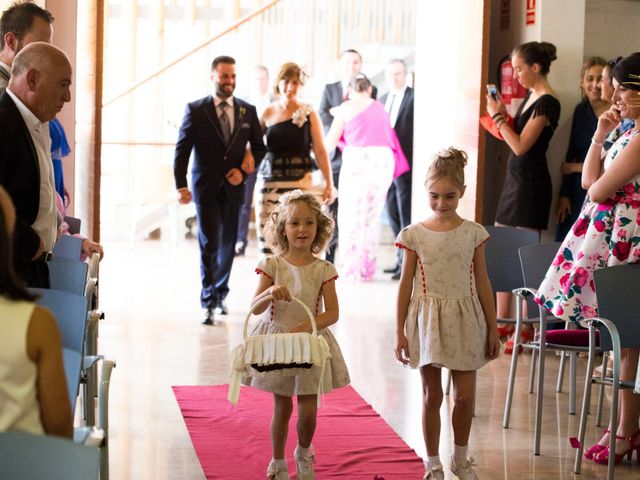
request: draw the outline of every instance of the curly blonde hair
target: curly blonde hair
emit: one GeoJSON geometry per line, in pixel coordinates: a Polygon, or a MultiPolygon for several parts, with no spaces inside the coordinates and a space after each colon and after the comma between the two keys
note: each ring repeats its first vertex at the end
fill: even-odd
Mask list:
{"type": "Polygon", "coordinates": [[[334,230],[335,222],[328,213],[326,213],[322,206],[314,195],[296,189],[281,196],[278,204],[275,210],[271,214],[265,226],[264,233],[267,245],[272,248],[275,253],[279,254],[283,254],[287,252],[289,248],[289,244],[285,232],[285,225],[287,221],[291,217],[293,210],[297,203],[304,203],[311,210],[315,213],[316,217],[317,228],[316,235],[311,245],[311,253],[317,254],[324,250],[327,244],[331,238],[334,230]]]}
{"type": "Polygon", "coordinates": [[[428,169],[424,185],[428,188],[430,184],[442,178],[447,178],[457,187],[461,189],[465,187],[464,169],[468,160],[468,156],[465,152],[454,147],[450,147],[437,153],[433,161],[428,169]]]}

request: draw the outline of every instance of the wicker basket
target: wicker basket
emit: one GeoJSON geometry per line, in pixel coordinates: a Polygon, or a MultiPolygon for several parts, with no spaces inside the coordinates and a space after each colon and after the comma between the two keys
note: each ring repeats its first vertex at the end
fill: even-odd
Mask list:
{"type": "Polygon", "coordinates": [[[250,309],[245,318],[243,330],[243,343],[235,347],[231,353],[230,383],[228,396],[228,400],[233,404],[237,403],[239,396],[240,384],[243,377],[274,376],[294,376],[305,372],[312,368],[320,368],[319,393],[321,389],[326,362],[331,356],[327,342],[322,336],[318,334],[315,319],[309,308],[301,301],[293,296],[292,300],[300,304],[308,316],[312,327],[312,332],[268,334],[262,335],[248,336],[248,324],[252,314],[259,305],[272,300],[272,296],[269,295],[256,302],[250,309]]]}

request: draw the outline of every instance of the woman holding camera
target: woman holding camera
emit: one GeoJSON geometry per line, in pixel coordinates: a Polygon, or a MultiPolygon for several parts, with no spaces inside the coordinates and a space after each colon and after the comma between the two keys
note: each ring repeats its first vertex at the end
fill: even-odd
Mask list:
{"type": "MultiPolygon", "coordinates": [[[[488,111],[505,142],[512,152],[508,162],[506,177],[499,202],[496,220],[496,224],[532,229],[539,231],[547,229],[552,196],[552,185],[547,164],[546,153],[551,139],[558,124],[561,106],[547,78],[551,62],[556,59],[556,47],[551,43],[534,41],[523,44],[514,49],[511,60],[515,77],[529,92],[518,109],[513,127],[508,123],[506,109],[500,98],[494,99],[489,93],[486,98],[488,111]]],[[[498,293],[498,318],[510,318],[510,294],[498,293]]],[[[513,332],[513,325],[499,327],[500,336],[505,336],[513,332]]],[[[522,340],[529,340],[533,338],[532,330],[522,330],[522,340]]],[[[506,353],[511,353],[513,342],[509,341],[506,347],[506,353]]]]}

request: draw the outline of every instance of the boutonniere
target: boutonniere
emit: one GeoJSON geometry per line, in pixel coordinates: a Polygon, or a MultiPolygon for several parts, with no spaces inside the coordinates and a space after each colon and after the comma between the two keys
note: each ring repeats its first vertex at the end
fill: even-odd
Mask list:
{"type": "Polygon", "coordinates": [[[240,120],[242,120],[246,112],[246,108],[244,107],[240,107],[239,112],[239,116],[240,120]]]}
{"type": "Polygon", "coordinates": [[[309,105],[301,105],[292,115],[292,122],[300,128],[307,122],[309,114],[311,113],[312,109],[309,105]]]}

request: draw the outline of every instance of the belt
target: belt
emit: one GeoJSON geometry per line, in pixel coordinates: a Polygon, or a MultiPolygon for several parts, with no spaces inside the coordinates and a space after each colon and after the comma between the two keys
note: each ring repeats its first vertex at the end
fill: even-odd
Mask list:
{"type": "Polygon", "coordinates": [[[53,259],[53,253],[51,252],[44,252],[35,260],[41,262],[48,263],[52,261],[53,259]]]}

